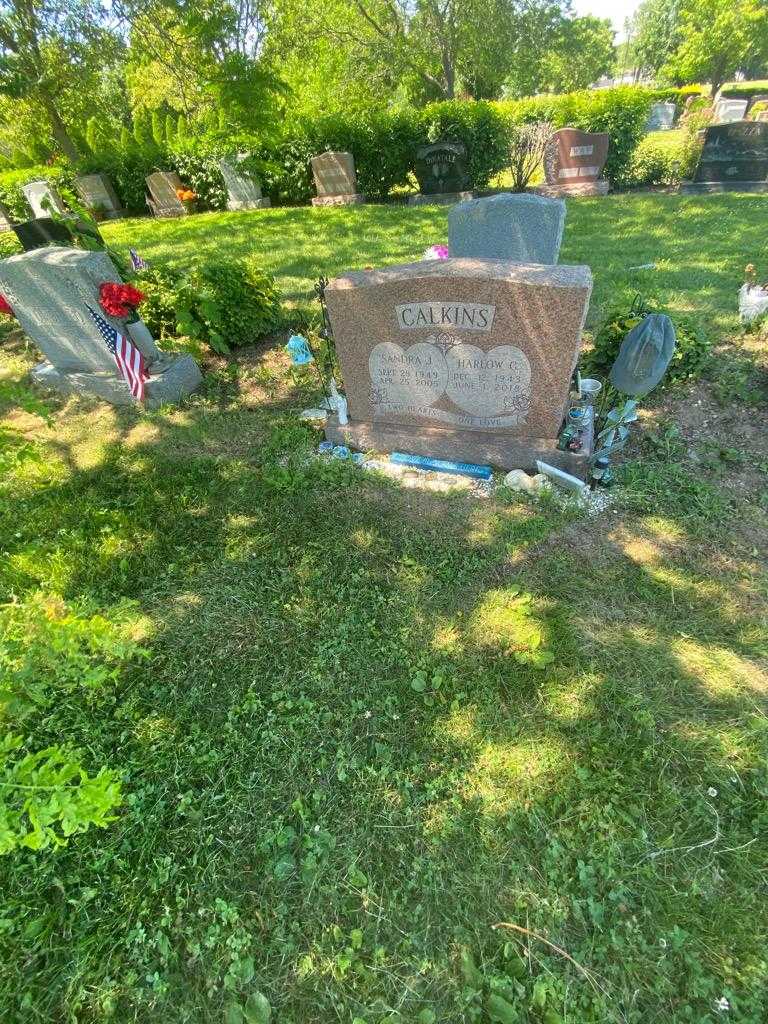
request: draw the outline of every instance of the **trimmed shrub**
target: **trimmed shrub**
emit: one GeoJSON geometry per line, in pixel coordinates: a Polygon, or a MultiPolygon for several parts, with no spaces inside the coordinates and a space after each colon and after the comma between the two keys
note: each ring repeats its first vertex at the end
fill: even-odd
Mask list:
{"type": "Polygon", "coordinates": [[[764,93],[768,94],[768,80],[754,80],[756,81],[726,83],[721,89],[720,93],[723,97],[730,98],[749,98],[754,95],[764,93]]]}
{"type": "Polygon", "coordinates": [[[231,348],[253,343],[281,326],[283,319],[279,293],[271,276],[265,273],[253,257],[237,260],[215,260],[198,263],[185,275],[164,266],[150,268],[135,275],[135,283],[147,296],[141,307],[142,317],[154,334],[161,339],[177,333],[207,344],[216,352],[227,353],[231,348]]]}

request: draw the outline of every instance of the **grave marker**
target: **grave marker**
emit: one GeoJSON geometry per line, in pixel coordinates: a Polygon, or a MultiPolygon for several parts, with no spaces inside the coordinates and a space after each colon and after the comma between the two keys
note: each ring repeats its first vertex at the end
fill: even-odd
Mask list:
{"type": "Polygon", "coordinates": [[[448,218],[449,252],[452,257],[473,257],[547,264],[557,263],[565,223],[566,205],[562,199],[545,198],[537,195],[505,193],[493,196],[461,202],[451,209],[448,218]]]}
{"type": "Polygon", "coordinates": [[[714,120],[715,124],[725,124],[739,121],[745,118],[749,101],[746,99],[730,99],[725,97],[721,97],[715,101],[714,120]]]}
{"type": "Polygon", "coordinates": [[[185,187],[179,176],[176,172],[159,171],[147,176],[146,183],[149,190],[147,202],[153,214],[157,217],[174,217],[187,215],[189,211],[176,194],[177,190],[185,187]]]}
{"type": "Polygon", "coordinates": [[[412,205],[435,204],[451,204],[464,200],[473,198],[474,194],[471,190],[471,181],[467,167],[467,151],[463,143],[449,140],[441,140],[432,144],[422,146],[417,149],[414,168],[420,189],[420,194],[410,196],[408,202],[412,205]]]}
{"type": "Polygon", "coordinates": [[[676,114],[676,107],[674,103],[668,102],[657,102],[652,105],[646,127],[646,131],[651,132],[656,131],[669,130],[673,128],[676,114]]]}
{"type": "Polygon", "coordinates": [[[312,206],[323,206],[360,204],[365,202],[365,197],[357,191],[357,181],[353,156],[348,152],[325,152],[311,158],[311,163],[317,195],[312,200],[312,206]]]}
{"type": "MultiPolygon", "coordinates": [[[[22,328],[47,359],[32,371],[33,378],[43,386],[65,393],[96,395],[115,405],[128,405],[133,403],[127,384],[117,371],[115,362],[88,311],[89,306],[101,313],[98,301],[99,286],[106,281],[121,282],[107,253],[57,247],[32,250],[0,261],[0,292],[7,298],[22,328]]],[[[139,323],[134,333],[129,324],[127,330],[144,357],[151,376],[146,386],[146,404],[149,408],[168,402],[178,401],[197,387],[201,381],[200,371],[190,355],[172,356],[159,351],[143,324],[139,323]]],[[[105,318],[125,333],[126,325],[103,314],[105,318]]]]}
{"type": "Polygon", "coordinates": [[[35,218],[50,216],[51,210],[46,207],[48,203],[54,212],[62,215],[66,213],[66,209],[60,195],[54,186],[43,180],[35,180],[22,186],[22,190],[35,218]]]}
{"type": "Polygon", "coordinates": [[[757,121],[740,121],[735,123],[712,125],[706,129],[703,148],[692,183],[685,183],[681,189],[686,192],[749,191],[761,192],[768,191],[768,123],[757,121]]]}
{"type": "Polygon", "coordinates": [[[119,219],[123,214],[120,201],[109,178],[105,174],[95,173],[76,177],[75,184],[85,205],[90,211],[101,212],[106,219],[119,219]]]}
{"type": "Polygon", "coordinates": [[[243,158],[241,154],[236,158],[220,158],[219,165],[224,179],[228,194],[227,203],[227,209],[231,211],[249,210],[269,207],[271,204],[268,198],[263,197],[260,185],[251,175],[240,166],[243,158]]]}
{"type": "Polygon", "coordinates": [[[608,181],[602,176],[608,155],[610,136],[606,133],[589,133],[573,128],[563,128],[556,132],[547,148],[544,161],[546,184],[538,190],[544,195],[553,196],[573,195],[590,196],[605,195],[609,187],[608,181]]]}
{"type": "Polygon", "coordinates": [[[362,449],[393,450],[459,461],[495,464],[509,469],[533,467],[538,458],[584,474],[589,445],[577,454],[557,450],[557,439],[566,407],[592,285],[589,267],[546,266],[487,260],[452,259],[342,274],[326,286],[325,297],[345,385],[350,424],[343,428],[332,415],[327,424],[328,439],[362,449]]]}

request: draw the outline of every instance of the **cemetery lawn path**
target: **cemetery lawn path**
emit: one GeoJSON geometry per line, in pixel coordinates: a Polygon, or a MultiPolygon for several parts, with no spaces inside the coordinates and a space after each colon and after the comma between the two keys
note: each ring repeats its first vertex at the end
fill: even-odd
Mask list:
{"type": "MultiPolygon", "coordinates": [[[[310,383],[292,379],[279,346],[264,345],[207,363],[205,389],[180,409],[143,415],[84,400],[40,399],[24,382],[35,355],[7,331],[0,345],[0,616],[29,632],[26,702],[8,706],[27,751],[66,741],[91,773],[105,765],[122,773],[123,803],[110,826],[74,836],[63,847],[0,856],[0,1021],[92,1024],[507,1024],[760,1024],[768,1018],[768,919],[765,915],[768,735],[766,341],[738,334],[734,309],[743,264],[764,254],[768,197],[622,196],[570,205],[563,260],[589,262],[596,277],[593,320],[613,293],[629,301],[637,289],[704,316],[719,346],[704,380],[649,400],[609,507],[593,520],[562,504],[417,493],[362,475],[351,466],[308,459],[314,439],[293,413],[317,398],[310,383]],[[656,271],[626,270],[653,261],[656,271]]],[[[158,260],[260,252],[293,303],[304,307],[319,273],[414,258],[445,235],[445,211],[370,207],[349,211],[300,209],[106,225],[109,240],[158,260]]],[[[0,694],[18,669],[0,636],[0,694]]]]}

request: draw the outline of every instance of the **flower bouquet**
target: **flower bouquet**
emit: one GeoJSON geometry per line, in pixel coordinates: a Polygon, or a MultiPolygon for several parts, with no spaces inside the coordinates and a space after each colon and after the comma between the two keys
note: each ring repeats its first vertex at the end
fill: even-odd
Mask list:
{"type": "Polygon", "coordinates": [[[192,213],[196,212],[197,208],[198,195],[191,188],[178,188],[176,192],[177,197],[184,206],[188,213],[192,213]]]}

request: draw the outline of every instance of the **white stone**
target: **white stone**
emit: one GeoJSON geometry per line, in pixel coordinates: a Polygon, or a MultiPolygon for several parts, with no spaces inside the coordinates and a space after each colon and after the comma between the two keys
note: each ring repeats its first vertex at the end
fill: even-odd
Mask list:
{"type": "Polygon", "coordinates": [[[33,213],[34,218],[49,217],[51,212],[42,204],[48,202],[55,212],[65,215],[66,211],[60,195],[54,186],[43,180],[35,180],[22,186],[22,190],[33,213]]]}

